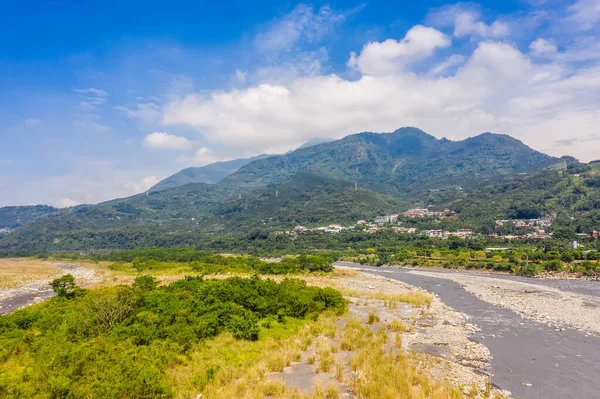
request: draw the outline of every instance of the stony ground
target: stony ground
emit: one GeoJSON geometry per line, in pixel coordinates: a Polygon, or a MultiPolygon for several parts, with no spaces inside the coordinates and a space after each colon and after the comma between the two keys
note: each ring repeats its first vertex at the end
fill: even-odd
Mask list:
{"type": "Polygon", "coordinates": [[[62,263],[54,263],[48,267],[56,270],[57,272],[50,273],[51,277],[47,278],[30,281],[22,285],[12,288],[0,289],[0,314],[6,313],[2,310],[8,310],[13,311],[19,308],[27,306],[44,301],[52,295],[52,291],[49,284],[52,279],[65,274],[70,274],[74,276],[78,285],[83,287],[97,283],[102,280],[96,270],[72,264],[62,263]]]}
{"type": "MultiPolygon", "coordinates": [[[[482,345],[472,342],[469,338],[477,329],[474,325],[469,324],[467,316],[446,306],[436,297],[432,295],[430,304],[422,307],[416,307],[408,303],[397,302],[393,306],[387,300],[373,299],[381,294],[394,295],[417,292],[415,288],[401,282],[370,274],[358,272],[347,272],[347,274],[336,278],[318,277],[306,277],[307,283],[322,286],[332,286],[345,292],[351,292],[352,296],[346,296],[350,302],[348,314],[338,320],[338,329],[342,330],[349,319],[359,319],[375,332],[379,329],[388,329],[393,322],[398,321],[406,328],[403,332],[389,332],[391,336],[388,342],[393,343],[395,334],[401,335],[402,350],[415,353],[415,361],[418,367],[439,381],[449,381],[469,397],[502,397],[508,393],[490,389],[489,364],[489,350],[482,345]],[[377,315],[377,320],[370,323],[368,318],[373,314],[377,315]]],[[[281,373],[274,373],[268,378],[283,381],[291,387],[297,387],[304,392],[311,392],[317,384],[325,387],[334,386],[342,393],[342,397],[353,398],[351,392],[346,389],[334,371],[327,373],[319,372],[318,362],[313,363],[317,342],[303,354],[301,360],[288,367],[281,373]]],[[[347,362],[352,353],[340,352],[335,355],[335,362],[347,362]]],[[[335,338],[328,338],[328,344],[335,344],[335,338]]],[[[393,350],[393,346],[387,349],[393,350]]]]}
{"type": "Polygon", "coordinates": [[[474,275],[439,273],[424,271],[412,271],[410,273],[452,280],[460,284],[467,290],[482,300],[511,310],[526,318],[542,323],[548,324],[558,329],[566,327],[571,327],[587,333],[600,335],[600,298],[593,296],[573,293],[556,289],[535,283],[535,278],[528,283],[490,277],[474,275]]]}

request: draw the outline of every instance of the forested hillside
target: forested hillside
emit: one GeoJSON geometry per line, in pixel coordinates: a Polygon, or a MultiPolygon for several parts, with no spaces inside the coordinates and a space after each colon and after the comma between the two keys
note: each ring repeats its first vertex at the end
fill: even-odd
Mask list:
{"type": "Polygon", "coordinates": [[[0,238],[0,249],[86,250],[165,246],[201,246],[210,241],[206,235],[242,237],[258,230],[262,236],[276,230],[291,230],[295,225],[324,226],[334,223],[353,224],[360,219],[371,219],[379,215],[399,213],[416,206],[448,207],[458,218],[418,225],[422,228],[470,228],[479,233],[493,232],[495,219],[535,217],[557,213],[556,224],[574,232],[588,232],[597,227],[598,201],[597,164],[583,165],[572,159],[559,160],[537,152],[507,135],[484,134],[462,141],[439,140],[415,128],[404,128],[389,134],[361,133],[340,140],[302,148],[284,155],[255,160],[217,184],[193,183],[93,205],[85,205],[57,211],[0,238]],[[564,174],[559,174],[564,163],[570,167],[564,174]]]}
{"type": "Polygon", "coordinates": [[[223,179],[221,184],[239,190],[284,181],[302,170],[350,181],[355,181],[376,191],[406,198],[426,189],[444,187],[457,184],[467,186],[472,185],[485,178],[518,172],[531,172],[556,163],[557,159],[538,152],[509,136],[487,133],[461,141],[439,140],[416,128],[403,128],[389,134],[363,133],[352,135],[339,140],[297,150],[287,154],[255,161],[243,167],[237,172],[223,179]]]}
{"type": "Polygon", "coordinates": [[[25,224],[27,224],[41,217],[55,212],[57,209],[53,207],[44,205],[36,205],[34,206],[12,206],[0,208],[0,229],[5,228],[15,228],[25,224]]]}

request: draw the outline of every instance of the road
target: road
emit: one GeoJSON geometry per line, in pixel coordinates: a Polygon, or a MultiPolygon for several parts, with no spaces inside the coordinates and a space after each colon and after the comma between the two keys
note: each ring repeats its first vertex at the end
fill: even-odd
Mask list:
{"type": "MultiPolygon", "coordinates": [[[[588,334],[570,328],[560,329],[522,317],[513,311],[479,299],[457,283],[449,279],[447,272],[436,272],[416,274],[407,269],[369,267],[346,262],[336,262],[336,266],[355,268],[392,279],[396,279],[436,294],[447,305],[470,316],[470,321],[482,330],[471,338],[488,347],[491,353],[491,371],[493,383],[500,388],[510,391],[515,398],[532,399],[600,398],[600,336],[588,334]]],[[[586,281],[531,279],[509,276],[489,275],[478,273],[479,278],[500,278],[518,282],[525,282],[576,294],[583,294],[600,298],[600,281],[586,281]]]]}

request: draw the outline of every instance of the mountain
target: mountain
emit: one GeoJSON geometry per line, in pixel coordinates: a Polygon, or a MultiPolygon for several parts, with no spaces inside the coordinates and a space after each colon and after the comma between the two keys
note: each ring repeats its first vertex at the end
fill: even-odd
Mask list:
{"type": "Polygon", "coordinates": [[[328,224],[336,222],[346,223],[387,213],[396,212],[407,206],[396,199],[376,193],[365,188],[356,189],[352,182],[343,181],[308,173],[299,173],[288,181],[236,195],[217,185],[194,183],[161,191],[95,205],[85,205],[62,210],[15,231],[0,241],[0,248],[60,250],[74,250],[120,248],[133,248],[139,246],[189,245],[203,235],[217,233],[232,234],[245,234],[249,230],[257,228],[270,229],[289,229],[298,224],[328,224]],[[185,241],[176,241],[181,235],[185,236],[185,241]]]}
{"type": "MultiPolygon", "coordinates": [[[[513,212],[511,204],[525,208],[529,206],[518,197],[525,191],[533,193],[527,200],[544,203],[554,196],[551,184],[547,191],[537,191],[527,185],[529,176],[536,173],[558,176],[557,171],[546,167],[561,164],[561,160],[539,153],[510,136],[487,133],[461,141],[439,140],[416,128],[403,128],[388,134],[360,133],[335,141],[298,149],[288,154],[264,157],[250,162],[216,184],[193,183],[152,190],[147,193],[94,205],[85,205],[60,210],[20,228],[0,239],[0,248],[32,248],[76,250],[94,248],[131,248],[137,246],[193,245],[208,234],[227,236],[245,234],[252,229],[287,229],[297,224],[326,224],[334,222],[344,223],[392,212],[397,213],[410,206],[427,204],[450,206],[461,214],[461,220],[468,220],[475,226],[483,220],[513,212]],[[527,182],[512,191],[501,189],[510,180],[527,182]],[[477,214],[477,209],[487,209],[487,214],[477,214]],[[503,206],[492,204],[500,200],[503,206]]],[[[560,198],[570,198],[569,193],[561,188],[560,198]]],[[[570,211],[562,201],[557,207],[570,211]]]]}
{"type": "Polygon", "coordinates": [[[218,183],[226,176],[237,171],[243,166],[255,160],[262,159],[270,156],[266,154],[262,154],[254,157],[237,159],[229,161],[216,162],[202,167],[192,167],[184,169],[166,178],[158,183],[149,190],[152,192],[160,191],[166,189],[185,185],[191,183],[204,183],[211,184],[218,183]]]}
{"type": "Polygon", "coordinates": [[[12,229],[30,223],[39,218],[57,211],[57,209],[53,207],[44,205],[37,205],[33,206],[13,206],[0,208],[0,229],[6,228],[12,229]]]}
{"type": "Polygon", "coordinates": [[[289,229],[297,225],[306,225],[338,223],[353,223],[361,219],[369,219],[378,215],[396,213],[408,206],[395,198],[376,193],[363,187],[355,188],[354,183],[306,172],[302,172],[294,176],[290,180],[246,193],[239,197],[232,197],[216,207],[211,213],[213,216],[206,219],[206,223],[227,231],[252,228],[259,226],[271,228],[289,229]]]}
{"type": "Polygon", "coordinates": [[[286,180],[301,171],[308,171],[344,180],[355,181],[376,191],[405,198],[425,189],[451,185],[467,185],[483,179],[505,174],[534,171],[556,163],[557,159],[536,151],[510,136],[488,133],[460,141],[440,140],[416,128],[406,127],[387,134],[361,133],[348,136],[343,139],[299,149],[287,154],[256,160],[223,179],[220,184],[238,190],[246,190],[286,180]]]}
{"type": "Polygon", "coordinates": [[[573,232],[589,234],[600,227],[600,162],[585,164],[571,162],[565,171],[546,170],[530,175],[521,175],[507,179],[503,182],[491,184],[471,190],[467,195],[447,201],[446,205],[460,214],[460,219],[464,221],[491,221],[499,219],[526,219],[557,215],[557,226],[569,227],[573,232]]]}

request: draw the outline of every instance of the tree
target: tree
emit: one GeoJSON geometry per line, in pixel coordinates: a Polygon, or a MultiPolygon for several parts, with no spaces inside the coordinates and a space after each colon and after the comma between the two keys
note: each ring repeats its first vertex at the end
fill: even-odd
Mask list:
{"type": "Polygon", "coordinates": [[[55,279],[49,283],[52,289],[57,295],[59,297],[63,298],[70,299],[76,296],[78,286],[77,288],[74,276],[68,274],[55,279]]]}
{"type": "Polygon", "coordinates": [[[146,275],[142,275],[144,276],[137,276],[133,284],[133,288],[138,290],[141,291],[151,291],[155,289],[156,288],[158,284],[156,278],[152,276],[146,275]]]}

